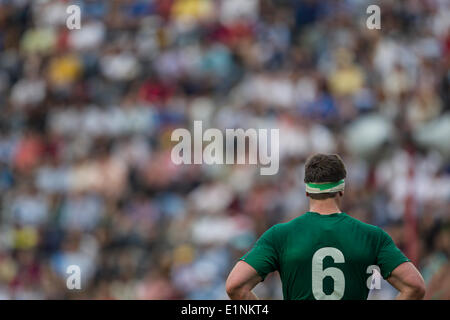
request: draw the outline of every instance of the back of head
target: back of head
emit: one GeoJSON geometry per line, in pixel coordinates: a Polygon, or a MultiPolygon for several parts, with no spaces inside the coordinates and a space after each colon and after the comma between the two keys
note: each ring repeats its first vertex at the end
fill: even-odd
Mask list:
{"type": "Polygon", "coordinates": [[[344,185],[344,180],[346,177],[346,171],[345,166],[341,158],[335,154],[328,155],[324,154],[315,154],[308,158],[305,165],[305,174],[304,181],[307,186],[306,188],[307,194],[311,199],[322,200],[333,198],[339,193],[343,191],[344,185]]]}

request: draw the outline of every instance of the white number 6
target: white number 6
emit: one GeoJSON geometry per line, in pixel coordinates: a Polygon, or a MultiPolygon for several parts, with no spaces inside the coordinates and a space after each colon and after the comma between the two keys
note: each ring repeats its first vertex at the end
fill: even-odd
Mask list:
{"type": "Polygon", "coordinates": [[[325,257],[329,256],[333,257],[334,263],[344,263],[345,261],[343,253],[338,249],[330,247],[326,247],[316,251],[312,259],[312,288],[313,294],[316,300],[339,300],[343,297],[345,288],[345,278],[342,271],[334,267],[323,269],[323,261],[325,257]],[[334,291],[328,295],[323,292],[323,279],[328,276],[332,277],[334,281],[334,291]]]}

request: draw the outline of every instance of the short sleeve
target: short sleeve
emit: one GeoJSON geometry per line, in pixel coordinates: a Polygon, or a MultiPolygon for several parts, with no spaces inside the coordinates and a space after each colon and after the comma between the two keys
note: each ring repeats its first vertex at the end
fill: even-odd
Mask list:
{"type": "Polygon", "coordinates": [[[386,279],[390,276],[393,270],[398,267],[402,263],[410,261],[395,244],[390,236],[383,230],[379,228],[380,232],[380,245],[377,257],[377,264],[380,268],[382,277],[386,279]]]}
{"type": "Polygon", "coordinates": [[[255,269],[262,278],[264,280],[267,275],[272,272],[278,269],[278,255],[276,243],[276,239],[275,234],[276,226],[274,226],[266,231],[257,241],[251,250],[239,259],[247,263],[255,269]]]}

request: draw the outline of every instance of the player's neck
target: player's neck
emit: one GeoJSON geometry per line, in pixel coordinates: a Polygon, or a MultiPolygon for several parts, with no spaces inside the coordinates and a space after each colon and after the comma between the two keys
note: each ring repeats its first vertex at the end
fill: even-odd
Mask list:
{"type": "Polygon", "coordinates": [[[336,213],[340,213],[341,211],[338,206],[338,205],[335,200],[336,199],[316,200],[310,199],[310,205],[309,210],[312,212],[316,212],[320,214],[325,215],[336,213]]]}

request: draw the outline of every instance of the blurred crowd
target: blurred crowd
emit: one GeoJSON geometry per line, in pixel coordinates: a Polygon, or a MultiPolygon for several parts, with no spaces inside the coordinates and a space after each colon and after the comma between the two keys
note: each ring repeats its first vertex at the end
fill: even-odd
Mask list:
{"type": "MultiPolygon", "coordinates": [[[[265,230],[275,224],[292,219],[308,210],[303,181],[303,163],[314,152],[339,153],[346,163],[348,174],[343,210],[355,218],[383,227],[421,270],[428,286],[427,299],[450,299],[450,4],[449,0],[217,0],[0,0],[0,299],[226,299],[224,282],[231,268],[265,230]],[[202,120],[206,128],[278,128],[280,132],[280,172],[275,176],[261,176],[257,165],[175,165],[171,160],[171,132],[179,127],[191,128],[194,120],[202,120]],[[82,290],[69,290],[66,285],[68,265],[77,265],[81,268],[82,290]],[[381,30],[368,30],[366,8],[373,3],[381,7],[381,30]],[[81,29],[68,30],[66,8],[73,3],[81,7],[81,29]]],[[[255,289],[261,298],[282,299],[278,274],[273,274],[255,289]]],[[[383,281],[381,290],[371,291],[371,299],[393,298],[396,291],[383,281]]]]}

